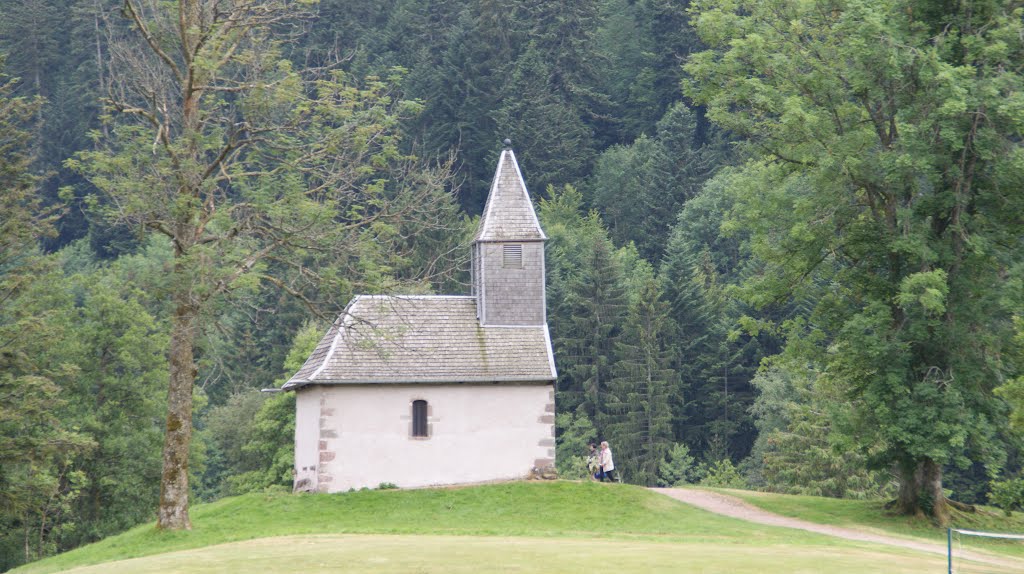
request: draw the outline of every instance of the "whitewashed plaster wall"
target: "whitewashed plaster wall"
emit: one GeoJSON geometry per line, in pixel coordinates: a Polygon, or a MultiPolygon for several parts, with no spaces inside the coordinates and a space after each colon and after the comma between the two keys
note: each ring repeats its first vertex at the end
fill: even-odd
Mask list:
{"type": "Polygon", "coordinates": [[[534,468],[554,464],[554,404],[552,383],[524,384],[398,384],[311,386],[297,391],[296,452],[296,490],[335,492],[364,487],[375,488],[382,483],[391,483],[404,488],[522,478],[534,468]],[[428,401],[429,438],[411,437],[412,404],[416,399],[428,401]]]}
{"type": "Polygon", "coordinates": [[[319,464],[319,453],[318,446],[319,436],[320,398],[319,394],[313,390],[299,390],[296,396],[295,452],[294,487],[295,491],[307,491],[316,489],[316,470],[319,464]]]}

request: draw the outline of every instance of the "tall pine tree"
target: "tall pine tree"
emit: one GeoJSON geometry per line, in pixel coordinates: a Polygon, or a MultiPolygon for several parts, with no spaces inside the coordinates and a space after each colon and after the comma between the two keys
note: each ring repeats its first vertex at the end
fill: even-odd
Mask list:
{"type": "Polygon", "coordinates": [[[616,464],[623,469],[628,482],[655,486],[659,467],[674,444],[671,405],[682,401],[679,376],[674,367],[674,353],[670,345],[675,335],[668,303],[664,299],[659,282],[648,268],[639,290],[633,295],[620,337],[616,344],[616,360],[608,405],[611,414],[607,437],[615,444],[616,464]]]}

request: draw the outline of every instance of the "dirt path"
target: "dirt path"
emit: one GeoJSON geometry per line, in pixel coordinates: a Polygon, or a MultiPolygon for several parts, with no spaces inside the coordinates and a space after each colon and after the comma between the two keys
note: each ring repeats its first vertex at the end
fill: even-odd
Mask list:
{"type": "MultiPolygon", "coordinates": [[[[895,546],[935,554],[947,555],[947,549],[945,545],[916,541],[876,534],[848,528],[819,524],[775,514],[758,508],[735,497],[703,490],[676,488],[652,488],[652,490],[683,502],[714,513],[761,524],[799,529],[846,539],[895,546]]],[[[958,559],[1016,569],[1024,573],[1024,565],[1021,561],[972,552],[958,553],[958,559]]]]}

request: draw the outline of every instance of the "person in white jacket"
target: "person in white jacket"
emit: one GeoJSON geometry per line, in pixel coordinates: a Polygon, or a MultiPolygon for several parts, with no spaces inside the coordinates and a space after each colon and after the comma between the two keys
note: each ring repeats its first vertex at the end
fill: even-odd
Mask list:
{"type": "Polygon", "coordinates": [[[602,479],[615,480],[614,473],[614,464],[611,450],[607,441],[603,441],[600,443],[601,449],[600,462],[602,474],[602,479]]]}

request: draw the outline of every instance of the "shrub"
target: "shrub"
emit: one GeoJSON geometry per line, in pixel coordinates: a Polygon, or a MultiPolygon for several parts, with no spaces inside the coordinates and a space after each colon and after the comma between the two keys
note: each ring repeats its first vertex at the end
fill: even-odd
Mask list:
{"type": "Polygon", "coordinates": [[[590,474],[587,465],[585,456],[569,456],[564,458],[558,458],[556,464],[559,477],[570,480],[578,480],[587,478],[590,474]]]}
{"type": "Polygon", "coordinates": [[[678,443],[673,446],[659,466],[657,482],[659,486],[668,487],[691,483],[696,479],[694,458],[690,455],[688,447],[682,443],[678,443]]]}
{"type": "Polygon", "coordinates": [[[1001,481],[991,481],[990,486],[989,501],[994,505],[1002,509],[1007,516],[1011,516],[1013,510],[1024,510],[1024,478],[1017,478],[1001,481]]]}
{"type": "Polygon", "coordinates": [[[596,442],[597,434],[591,421],[583,412],[573,413],[569,412],[556,414],[556,425],[558,433],[556,452],[556,467],[560,476],[567,479],[580,479],[588,475],[585,460],[588,450],[587,445],[596,442]]]}
{"type": "Polygon", "coordinates": [[[700,483],[701,486],[723,488],[744,489],[748,486],[744,478],[729,459],[722,459],[712,464],[706,468],[706,473],[700,483]]]}

